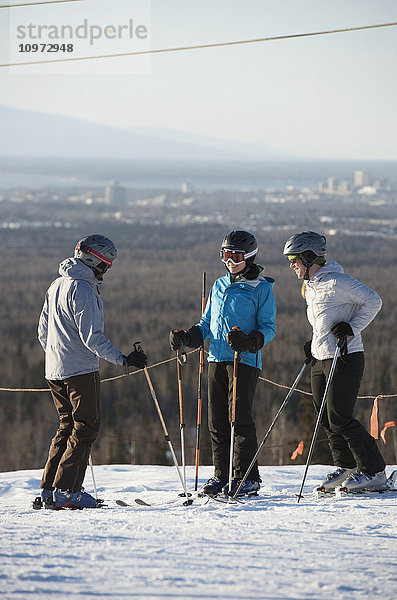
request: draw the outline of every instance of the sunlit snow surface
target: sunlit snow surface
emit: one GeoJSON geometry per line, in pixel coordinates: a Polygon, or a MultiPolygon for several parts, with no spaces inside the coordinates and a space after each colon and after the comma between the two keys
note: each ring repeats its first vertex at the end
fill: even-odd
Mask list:
{"type": "MultiPolygon", "coordinates": [[[[94,467],[99,497],[106,499],[106,508],[80,511],[31,510],[31,502],[37,494],[41,474],[38,470],[0,473],[0,597],[8,600],[77,599],[89,598],[114,600],[139,599],[217,599],[222,600],[281,599],[352,600],[360,598],[390,600],[397,598],[397,533],[396,516],[397,496],[385,495],[358,496],[315,500],[310,492],[330,468],[316,465],[310,468],[304,497],[298,505],[297,497],[304,466],[261,467],[262,484],[260,496],[240,504],[223,504],[199,499],[193,494],[194,503],[186,508],[179,497],[180,483],[174,467],[154,466],[107,465],[94,467]],[[120,508],[115,502],[118,498],[132,504],[137,496],[151,503],[151,507],[120,508]]],[[[201,483],[213,474],[212,467],[200,467],[201,483]]],[[[187,467],[188,485],[191,490],[194,467],[187,467]]],[[[88,469],[85,484],[87,491],[92,491],[92,480],[88,469]]],[[[397,467],[387,467],[388,474],[397,467]]]]}

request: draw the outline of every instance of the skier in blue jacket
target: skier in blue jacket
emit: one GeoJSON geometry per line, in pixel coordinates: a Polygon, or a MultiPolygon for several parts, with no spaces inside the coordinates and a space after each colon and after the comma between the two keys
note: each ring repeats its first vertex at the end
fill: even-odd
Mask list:
{"type": "MultiPolygon", "coordinates": [[[[233,479],[231,493],[233,494],[246,472],[257,450],[256,430],[252,415],[252,407],[257,382],[262,364],[260,349],[274,338],[276,330],[276,305],[273,291],[274,279],[263,276],[263,267],[253,263],[259,247],[253,234],[241,230],[235,230],[227,234],[222,242],[220,254],[227,271],[226,275],[216,280],[210,292],[206,307],[199,322],[188,330],[174,330],[170,332],[170,345],[174,351],[182,346],[199,347],[209,338],[208,399],[208,424],[211,438],[213,459],[215,469],[214,474],[203,487],[201,491],[209,495],[217,495],[227,485],[229,478],[230,431],[233,382],[233,361],[235,352],[240,353],[240,361],[238,366],[233,479]]],[[[240,491],[241,494],[255,494],[260,487],[260,477],[257,464],[255,464],[240,491]]]]}

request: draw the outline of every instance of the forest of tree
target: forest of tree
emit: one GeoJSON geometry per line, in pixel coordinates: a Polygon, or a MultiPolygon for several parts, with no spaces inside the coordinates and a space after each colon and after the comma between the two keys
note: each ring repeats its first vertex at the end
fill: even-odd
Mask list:
{"type": "MultiPolygon", "coordinates": [[[[220,240],[226,232],[224,226],[176,226],[106,225],[93,221],[88,229],[41,230],[27,234],[23,229],[3,235],[0,322],[1,331],[0,386],[4,388],[45,388],[43,351],[37,340],[37,322],[47,287],[58,275],[58,263],[73,253],[74,243],[85,234],[96,232],[112,237],[119,249],[119,257],[105,277],[101,292],[105,308],[105,334],[125,353],[131,350],[133,342],[140,340],[149,358],[149,365],[165,361],[150,372],[175,448],[179,449],[179,416],[175,354],[169,349],[168,336],[171,328],[188,328],[200,318],[202,272],[207,272],[207,294],[211,283],[225,271],[219,257],[220,240]]],[[[397,394],[397,346],[395,339],[397,317],[395,263],[396,243],[381,237],[339,235],[329,238],[329,256],[339,261],[347,272],[377,290],[383,300],[383,309],[363,334],[366,351],[366,368],[360,391],[361,396],[397,394]]],[[[102,383],[102,430],[93,448],[94,463],[171,464],[164,438],[144,375],[140,373],[102,383]]],[[[285,240],[293,230],[256,233],[259,245],[258,262],[265,266],[265,273],[277,280],[274,289],[278,307],[276,338],[262,351],[263,365],[261,377],[286,385],[292,383],[304,360],[303,344],[312,335],[305,314],[305,303],[300,294],[300,285],[281,253],[285,240]]],[[[43,467],[50,440],[57,427],[57,416],[48,392],[0,392],[0,471],[43,467]]],[[[314,416],[310,396],[296,392],[260,455],[260,464],[285,464],[301,439],[307,448],[314,425],[314,416]]],[[[183,384],[188,464],[194,464],[198,361],[198,352],[193,352],[183,368],[183,384]]],[[[255,409],[258,438],[262,438],[288,391],[261,379],[257,388],[255,409]]],[[[379,425],[397,419],[395,398],[384,398],[379,401],[379,425]]],[[[387,432],[387,444],[378,442],[388,464],[396,462],[396,427],[387,432]]],[[[321,431],[313,462],[331,463],[325,435],[321,431]]],[[[212,464],[204,410],[201,446],[202,464],[212,464]]],[[[368,427],[373,399],[358,399],[356,414],[368,427]]],[[[102,380],[123,374],[123,369],[102,360],[100,370],[102,380]]],[[[308,368],[299,388],[309,391],[308,368]]],[[[206,379],[204,374],[202,398],[206,399],[206,379]]],[[[307,458],[305,453],[295,461],[301,464],[307,458]]]]}

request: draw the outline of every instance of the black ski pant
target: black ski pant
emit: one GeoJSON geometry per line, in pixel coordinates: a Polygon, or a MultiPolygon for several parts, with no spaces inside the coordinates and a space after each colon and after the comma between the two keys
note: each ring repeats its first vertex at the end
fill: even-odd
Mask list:
{"type": "MultiPolygon", "coordinates": [[[[356,468],[371,475],[384,469],[385,463],[374,439],[358,420],[354,418],[353,413],[364,369],[364,352],[356,352],[338,358],[326,401],[326,405],[321,422],[326,432],[333,460],[335,466],[352,469],[356,468]]],[[[314,360],[311,371],[311,386],[315,408],[317,412],[321,404],[332,362],[332,358],[324,360],[314,360]]]]}
{"type": "MultiPolygon", "coordinates": [[[[214,475],[226,481],[229,477],[229,469],[231,425],[233,386],[233,362],[210,362],[208,370],[208,425],[211,439],[213,462],[215,469],[214,475]]],[[[234,469],[233,477],[243,478],[258,448],[255,425],[252,416],[253,401],[259,373],[259,369],[239,363],[237,375],[237,388],[233,461],[234,469]]],[[[257,462],[249,474],[248,479],[260,481],[257,462]]]]}
{"type": "Polygon", "coordinates": [[[97,436],[100,428],[100,380],[98,371],[86,374],[78,375],[64,380],[48,381],[53,400],[59,417],[59,427],[51,442],[47,462],[45,466],[40,487],[46,489],[57,488],[74,492],[78,491],[82,486],[88,462],[91,447],[97,436]]]}

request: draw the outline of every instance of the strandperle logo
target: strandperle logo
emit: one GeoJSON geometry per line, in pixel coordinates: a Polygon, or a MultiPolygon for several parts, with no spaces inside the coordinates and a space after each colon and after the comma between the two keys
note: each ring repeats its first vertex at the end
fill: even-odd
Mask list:
{"type": "Polygon", "coordinates": [[[66,42],[76,40],[88,40],[90,45],[94,45],[95,41],[103,39],[114,40],[130,39],[133,40],[146,40],[148,37],[148,29],[146,25],[136,23],[134,19],[130,18],[127,23],[115,25],[109,24],[104,26],[89,23],[88,19],[84,19],[81,24],[74,26],[66,24],[58,25],[53,24],[47,25],[30,23],[27,25],[17,25],[16,30],[18,39],[28,41],[46,40],[66,42]]]}

